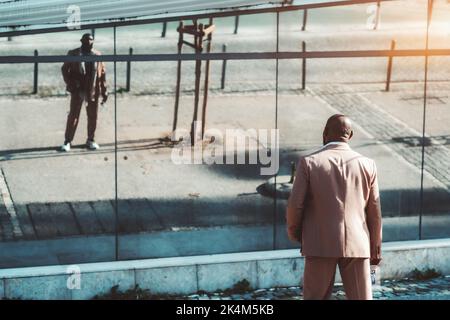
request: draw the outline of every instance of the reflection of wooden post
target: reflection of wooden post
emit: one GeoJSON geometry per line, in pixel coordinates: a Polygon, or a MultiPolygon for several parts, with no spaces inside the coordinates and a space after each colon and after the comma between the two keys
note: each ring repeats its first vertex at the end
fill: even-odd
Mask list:
{"type": "MultiPolygon", "coordinates": [[[[195,123],[198,119],[198,113],[199,99],[200,89],[201,67],[201,60],[197,59],[195,63],[195,84],[194,95],[195,93],[194,100],[194,111],[193,118],[191,126],[191,144],[194,145],[196,136],[195,127],[195,123]]],[[[202,52],[203,48],[203,37],[204,25],[199,23],[199,33],[195,35],[195,41],[194,39],[195,47],[195,52],[198,54],[202,52]]],[[[197,22],[193,25],[196,26],[197,22]]]]}
{"type": "MultiPolygon", "coordinates": [[[[209,85],[210,60],[206,60],[205,72],[204,89],[203,98],[202,119],[202,129],[201,134],[202,140],[204,137],[205,128],[206,120],[206,112],[208,95],[209,85]]],[[[209,24],[206,31],[207,35],[207,53],[211,53],[212,39],[212,30],[209,29],[213,27],[213,21],[211,17],[209,20],[209,24]]]]}
{"type": "MultiPolygon", "coordinates": [[[[306,86],[306,59],[307,58],[303,57],[302,62],[302,90],[305,90],[306,86]]],[[[302,52],[305,53],[306,51],[306,45],[305,41],[302,41],[302,52]]]]}
{"type": "MultiPolygon", "coordinates": [[[[432,16],[434,5],[434,0],[429,0],[428,4],[429,8],[428,15],[428,21],[431,22],[432,16]]],[[[448,1],[447,1],[448,3],[450,2],[448,1]]]]}
{"type": "MultiPolygon", "coordinates": [[[[37,94],[38,90],[38,62],[35,62],[34,65],[34,71],[33,88],[33,94],[37,94]]],[[[38,55],[38,50],[34,50],[34,56],[37,57],[38,55]]]]}
{"type": "MultiPolygon", "coordinates": [[[[179,101],[180,92],[181,70],[181,59],[179,59],[177,65],[177,78],[176,83],[175,100],[174,115],[173,126],[172,130],[175,131],[177,126],[178,113],[179,101]]],[[[179,26],[177,30],[179,32],[178,49],[178,54],[180,55],[182,51],[183,39],[183,33],[182,31],[183,27],[183,23],[184,22],[180,21],[179,26]]]]}
{"type": "MultiPolygon", "coordinates": [[[[216,27],[212,23],[212,18],[209,19],[209,25],[198,24],[196,19],[193,24],[184,26],[181,22],[177,31],[179,32],[178,52],[181,56],[182,46],[185,44],[193,48],[197,56],[201,55],[203,51],[203,42],[208,40],[207,49],[207,53],[211,53],[212,41],[212,33],[216,27]],[[194,36],[194,42],[192,43],[184,40],[183,35],[185,33],[194,36]]],[[[190,132],[191,138],[191,145],[194,146],[197,138],[196,134],[197,132],[196,123],[198,120],[200,94],[201,70],[202,58],[198,56],[195,61],[195,78],[194,101],[194,109],[190,132]]],[[[203,140],[206,120],[206,111],[208,99],[210,60],[206,60],[204,87],[204,92],[202,108],[202,118],[201,135],[203,140]]],[[[175,101],[175,110],[173,131],[176,131],[176,126],[178,110],[180,89],[181,67],[181,60],[179,60],[177,75],[177,83],[175,101]]]]}
{"type": "Polygon", "coordinates": [[[302,26],[301,31],[305,31],[307,22],[308,11],[309,10],[305,9],[303,11],[303,22],[302,26]]]}
{"type": "MultiPolygon", "coordinates": [[[[390,90],[390,84],[391,80],[392,70],[393,57],[391,56],[389,56],[388,60],[387,73],[386,86],[385,90],[388,91],[390,90]]],[[[390,49],[392,54],[395,49],[396,45],[396,41],[392,39],[391,43],[391,47],[390,49]]]]}
{"type": "Polygon", "coordinates": [[[235,16],[235,23],[234,34],[237,34],[238,33],[239,23],[239,16],[235,16]]]}
{"type": "MultiPolygon", "coordinates": [[[[126,79],[126,91],[128,92],[130,91],[131,73],[131,61],[127,61],[126,79]]],[[[129,55],[131,56],[133,53],[133,48],[130,47],[129,50],[129,55]]]]}

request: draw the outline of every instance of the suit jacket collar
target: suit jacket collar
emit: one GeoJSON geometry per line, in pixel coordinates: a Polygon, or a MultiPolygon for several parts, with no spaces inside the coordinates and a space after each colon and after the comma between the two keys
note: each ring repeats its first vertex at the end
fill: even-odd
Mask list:
{"type": "Polygon", "coordinates": [[[347,142],[330,142],[321,148],[324,150],[324,149],[331,150],[329,149],[340,150],[349,150],[351,149],[347,142]]]}
{"type": "MultiPolygon", "coordinates": [[[[101,76],[101,68],[102,64],[100,63],[95,63],[96,74],[98,78],[99,77],[101,76]]],[[[81,55],[81,47],[77,47],[79,48],[76,48],[72,51],[74,55],[81,55]]],[[[97,50],[93,48],[91,51],[91,54],[93,55],[97,55],[101,54],[97,50]]],[[[77,63],[79,63],[78,61],[77,63]]]]}

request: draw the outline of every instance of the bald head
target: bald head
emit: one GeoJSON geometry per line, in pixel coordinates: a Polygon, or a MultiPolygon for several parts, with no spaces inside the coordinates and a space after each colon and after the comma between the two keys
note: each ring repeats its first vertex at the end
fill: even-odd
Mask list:
{"type": "Polygon", "coordinates": [[[323,132],[323,141],[324,145],[330,142],[336,141],[343,142],[348,142],[352,138],[353,134],[352,125],[351,120],[347,116],[340,114],[335,114],[328,119],[325,128],[323,132]]]}

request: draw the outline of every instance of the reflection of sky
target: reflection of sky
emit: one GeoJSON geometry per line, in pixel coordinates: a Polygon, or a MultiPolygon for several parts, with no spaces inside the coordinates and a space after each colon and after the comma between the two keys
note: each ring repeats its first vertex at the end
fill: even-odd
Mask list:
{"type": "MultiPolygon", "coordinates": [[[[78,30],[77,25],[84,23],[98,23],[108,21],[108,19],[135,19],[171,17],[196,13],[208,13],[217,11],[267,7],[282,4],[284,0],[164,0],[99,0],[95,1],[87,0],[38,0],[0,1],[0,37],[2,32],[12,31],[12,29],[4,26],[16,26],[15,31],[32,29],[36,30],[54,27],[67,27],[71,30],[78,30]],[[79,16],[69,21],[70,13],[74,4],[79,10],[79,16]],[[75,23],[69,26],[68,21],[75,23]]],[[[350,25],[358,26],[365,25],[372,15],[375,16],[376,7],[375,2],[371,2],[358,5],[340,6],[310,10],[308,14],[308,25],[316,30],[321,29],[339,31],[348,29],[350,25]]],[[[426,22],[426,8],[427,0],[382,0],[381,11],[380,29],[387,30],[424,29],[426,22]]],[[[450,4],[445,0],[435,0],[435,7],[431,27],[432,32],[450,33],[450,4]]],[[[262,30],[269,22],[272,26],[273,21],[269,21],[266,15],[252,15],[241,18],[241,24],[256,30],[262,30]]],[[[281,20],[285,25],[292,24],[295,28],[299,22],[298,12],[293,12],[291,17],[289,13],[284,13],[281,20]]],[[[291,5],[315,4],[344,1],[345,0],[293,0],[291,5]]]]}
{"type": "MultiPolygon", "coordinates": [[[[238,8],[260,8],[273,5],[278,5],[284,2],[283,0],[217,0],[213,1],[207,0],[166,0],[162,1],[132,0],[99,0],[95,1],[79,0],[56,0],[51,1],[33,0],[24,0],[20,1],[6,1],[0,2],[0,30],[8,30],[6,26],[14,26],[18,29],[35,29],[49,27],[58,27],[65,26],[65,23],[71,15],[82,22],[101,22],[110,19],[126,19],[168,16],[175,16],[192,13],[231,10],[238,8]]],[[[293,0],[294,5],[330,2],[330,0],[293,0]]]]}

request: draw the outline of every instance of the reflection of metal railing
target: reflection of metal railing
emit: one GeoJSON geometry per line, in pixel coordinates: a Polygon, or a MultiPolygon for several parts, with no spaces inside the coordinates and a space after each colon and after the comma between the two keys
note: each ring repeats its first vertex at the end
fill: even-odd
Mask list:
{"type": "Polygon", "coordinates": [[[97,61],[110,62],[144,61],[149,62],[175,61],[220,60],[268,60],[311,59],[348,58],[371,58],[394,57],[421,57],[450,56],[450,48],[445,49],[413,49],[391,50],[358,50],[336,51],[317,51],[293,52],[295,51],[245,52],[189,53],[178,54],[174,53],[154,54],[134,54],[132,55],[124,54],[93,56],[76,56],[56,55],[40,56],[36,57],[32,56],[0,56],[0,64],[29,63],[82,62],[82,61],[91,62],[97,61]]]}
{"type": "Polygon", "coordinates": [[[121,62],[127,62],[126,77],[126,91],[130,91],[131,73],[131,62],[192,61],[222,61],[221,89],[225,89],[226,62],[229,60],[271,60],[280,59],[284,60],[297,59],[302,61],[301,80],[301,87],[303,91],[306,87],[306,65],[307,59],[359,58],[380,58],[384,57],[388,59],[386,74],[386,79],[385,90],[389,91],[392,77],[393,61],[393,57],[401,57],[450,56],[450,49],[419,49],[395,50],[395,40],[392,40],[390,50],[366,50],[344,51],[306,51],[306,43],[302,41],[302,51],[296,52],[241,52],[237,53],[227,52],[225,45],[221,53],[152,54],[134,54],[131,47],[128,55],[108,55],[83,57],[55,55],[49,56],[39,56],[37,50],[35,50],[34,56],[0,56],[0,64],[13,64],[34,63],[33,84],[33,94],[38,93],[38,63],[45,63],[74,62],[86,61],[121,62]]]}
{"type": "Polygon", "coordinates": [[[40,56],[36,57],[32,56],[0,56],[0,64],[36,63],[83,62],[95,62],[99,61],[108,62],[126,62],[130,61],[141,62],[188,61],[193,61],[200,60],[204,61],[223,60],[268,60],[309,59],[348,58],[371,58],[394,57],[413,57],[450,56],[450,48],[444,49],[413,49],[391,50],[358,50],[336,51],[314,51],[296,52],[292,51],[286,52],[281,51],[277,52],[240,52],[197,53],[175,54],[142,54],[126,55],[120,54],[112,55],[90,56],[77,56],[55,55],[40,56]]]}

